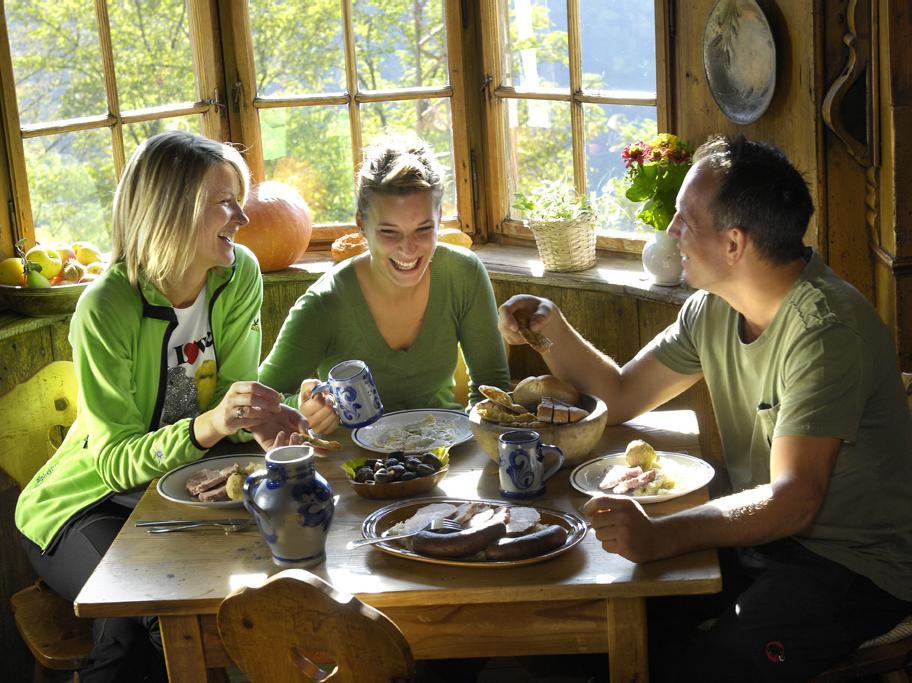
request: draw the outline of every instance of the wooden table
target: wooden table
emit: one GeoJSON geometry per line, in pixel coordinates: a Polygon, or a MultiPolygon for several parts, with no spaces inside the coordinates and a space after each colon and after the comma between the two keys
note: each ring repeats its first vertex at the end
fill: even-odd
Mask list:
{"type": "MultiPolygon", "coordinates": [[[[363,452],[346,439],[344,449],[322,459],[317,468],[335,488],[336,509],[327,543],[327,561],[311,571],[387,614],[403,630],[417,659],[608,652],[611,681],[647,680],[645,597],[709,593],[722,589],[716,551],[706,551],[639,566],[603,550],[591,532],[574,550],[547,562],[509,569],[480,569],[435,565],[404,559],[370,548],[345,551],[347,541],[361,537],[360,524],[367,514],[391,501],[369,501],[354,494],[338,464],[363,452]]],[[[231,534],[203,531],[151,535],[133,525],[135,519],[246,517],[244,509],[207,509],[164,501],[151,486],[77,598],[74,609],[80,617],[159,615],[169,675],[172,681],[206,681],[206,668],[232,665],[218,635],[215,618],[221,600],[239,585],[257,585],[281,569],[272,563],[268,548],[255,529],[231,534]]],[[[645,438],[657,448],[699,454],[696,418],[691,411],[656,411],[624,425],[608,428],[591,457],[622,449],[631,438],[645,438]]],[[[450,471],[435,494],[466,498],[497,498],[497,468],[473,440],[452,450],[450,471]]],[[[570,487],[566,468],[548,481],[546,493],[534,504],[577,513],[588,498],[570,487]]],[[[646,507],[650,513],[664,513],[690,507],[708,499],[705,488],[680,498],[646,507]]]]}

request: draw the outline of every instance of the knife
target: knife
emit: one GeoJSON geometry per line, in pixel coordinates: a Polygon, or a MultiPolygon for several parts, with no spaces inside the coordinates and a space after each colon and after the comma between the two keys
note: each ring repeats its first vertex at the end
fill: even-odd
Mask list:
{"type": "Polygon", "coordinates": [[[217,519],[169,520],[140,520],[135,523],[135,527],[163,526],[177,526],[200,523],[219,524],[247,526],[256,525],[255,519],[245,518],[228,518],[226,519],[217,519]]]}

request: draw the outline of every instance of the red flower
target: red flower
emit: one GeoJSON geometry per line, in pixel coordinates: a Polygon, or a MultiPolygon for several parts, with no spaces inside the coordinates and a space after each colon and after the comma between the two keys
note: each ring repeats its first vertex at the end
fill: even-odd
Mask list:
{"type": "Polygon", "coordinates": [[[625,148],[622,154],[622,158],[625,164],[628,169],[635,164],[642,164],[646,155],[650,150],[649,146],[642,141],[632,143],[625,148]]]}

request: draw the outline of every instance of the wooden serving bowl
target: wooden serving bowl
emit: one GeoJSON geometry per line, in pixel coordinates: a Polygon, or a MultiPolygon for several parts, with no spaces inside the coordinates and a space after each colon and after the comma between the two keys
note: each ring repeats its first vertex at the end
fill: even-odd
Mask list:
{"type": "Polygon", "coordinates": [[[564,454],[564,467],[574,466],[586,460],[603,433],[607,422],[607,407],[601,399],[589,394],[581,394],[577,406],[589,411],[589,415],[579,422],[566,424],[544,424],[540,426],[527,426],[522,424],[506,425],[484,421],[473,407],[469,414],[471,428],[478,443],[494,462],[498,462],[498,439],[501,434],[516,429],[531,429],[541,434],[543,443],[559,446],[564,454]]]}
{"type": "MultiPolygon", "coordinates": [[[[369,458],[365,457],[354,458],[342,464],[342,468],[346,472],[349,485],[359,495],[368,499],[378,500],[404,498],[427,493],[435,488],[439,482],[443,480],[448,471],[449,457],[448,448],[439,448],[428,451],[436,454],[443,464],[442,468],[433,474],[415,478],[410,480],[381,483],[370,482],[360,483],[354,481],[354,472],[369,458]]],[[[383,453],[375,457],[383,457],[383,453]]]]}
{"type": "Polygon", "coordinates": [[[5,308],[23,315],[35,317],[44,317],[65,314],[71,314],[74,310],[79,297],[89,283],[75,283],[45,288],[29,288],[16,286],[0,285],[0,309],[5,308]]]}

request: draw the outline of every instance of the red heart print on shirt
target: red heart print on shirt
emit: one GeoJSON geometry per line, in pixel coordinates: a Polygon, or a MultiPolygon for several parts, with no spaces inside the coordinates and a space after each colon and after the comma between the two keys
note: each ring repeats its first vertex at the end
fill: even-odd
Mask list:
{"type": "Polygon", "coordinates": [[[185,356],[189,364],[193,364],[198,356],[199,352],[199,346],[195,343],[191,342],[184,345],[183,350],[185,356]]]}

